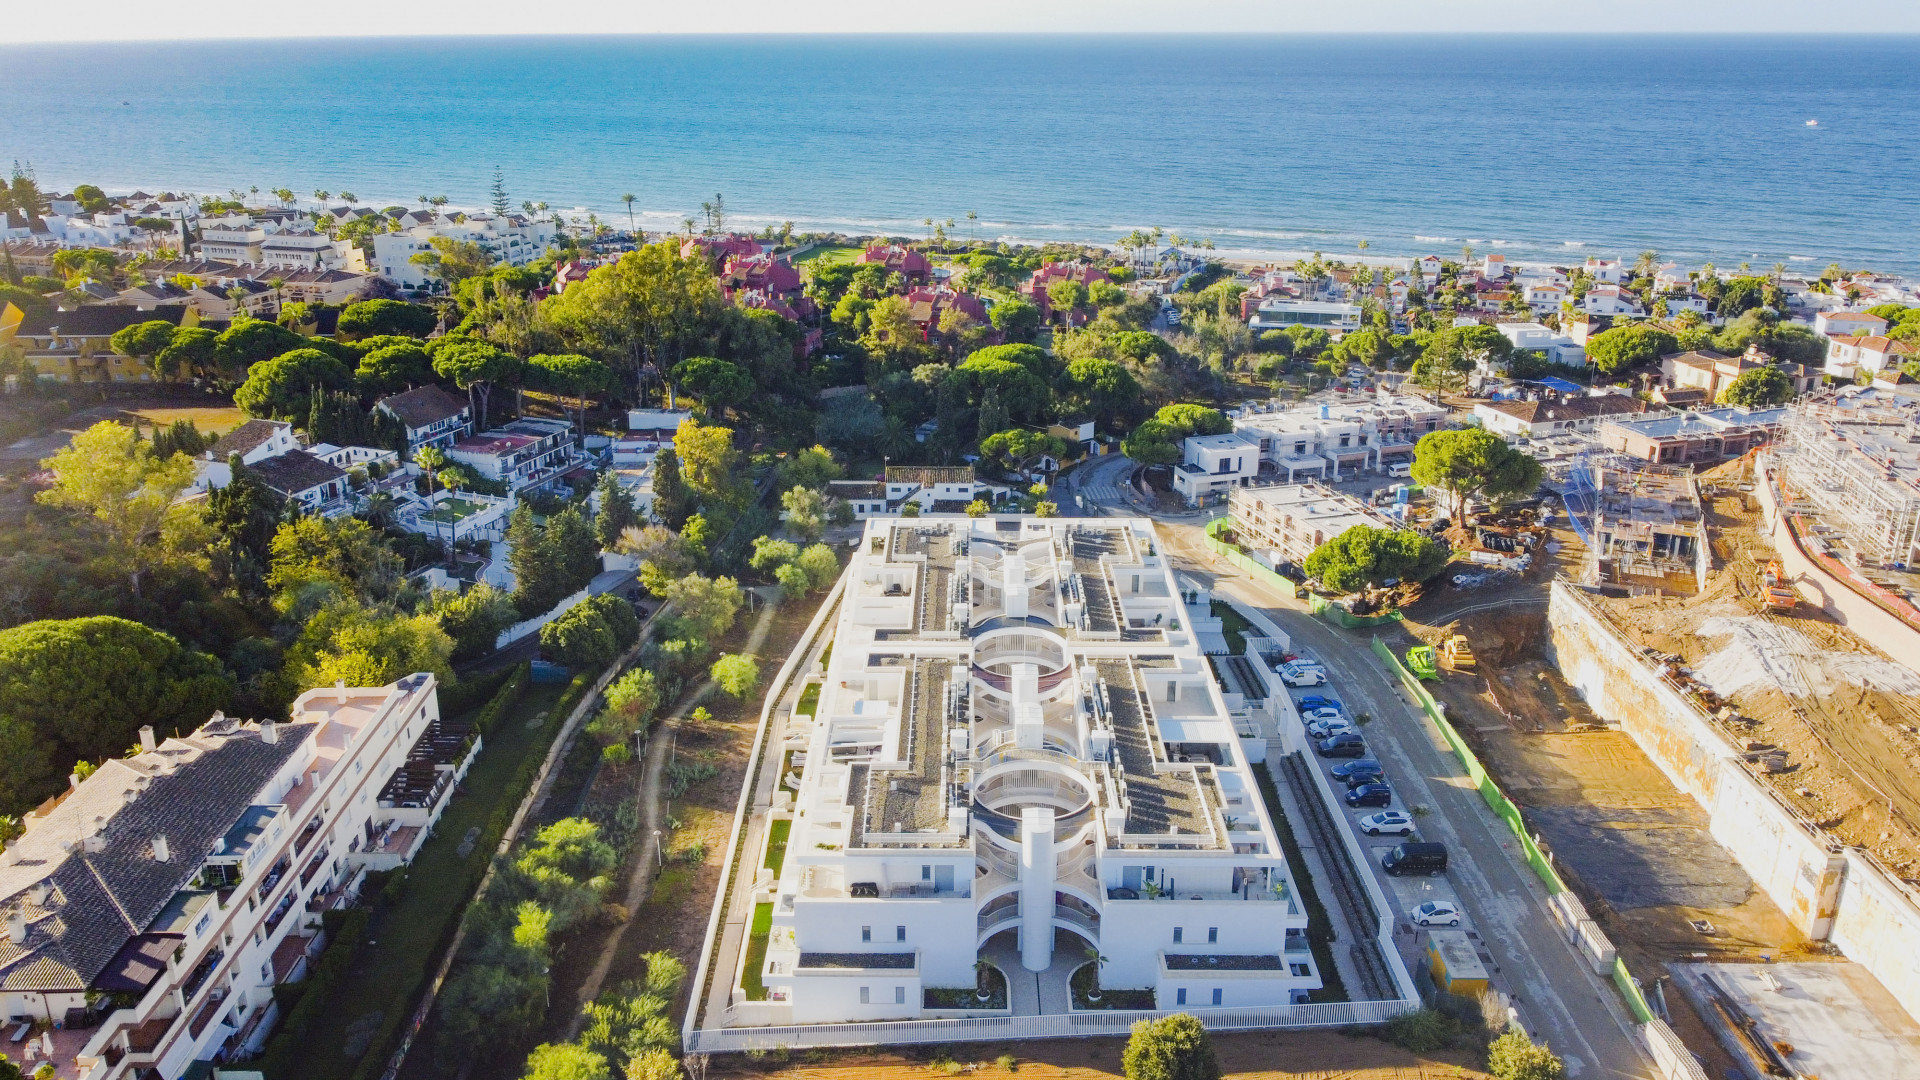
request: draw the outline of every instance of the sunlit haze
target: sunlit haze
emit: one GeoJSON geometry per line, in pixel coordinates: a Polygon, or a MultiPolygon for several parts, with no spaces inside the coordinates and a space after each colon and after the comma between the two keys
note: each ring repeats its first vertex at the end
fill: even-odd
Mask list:
{"type": "Polygon", "coordinates": [[[505,0],[421,0],[399,5],[374,0],[340,0],[321,11],[245,12],[212,0],[184,0],[156,19],[151,5],[130,0],[98,0],[81,20],[60,5],[22,5],[8,16],[8,40],[15,42],[340,36],[650,33],[699,33],[1314,32],[1579,32],[1587,33],[1736,32],[1832,33],[1867,30],[1882,34],[1920,31],[1920,6],[1905,0],[1864,0],[1845,6],[1843,20],[1833,4],[1806,0],[1585,0],[1543,4],[1526,0],[1368,0],[1332,5],[1236,0],[1185,5],[1157,0],[1065,0],[1039,5],[1026,0],[987,0],[965,5],[904,5],[886,0],[741,0],[721,5],[573,0],[531,8],[505,0]]]}

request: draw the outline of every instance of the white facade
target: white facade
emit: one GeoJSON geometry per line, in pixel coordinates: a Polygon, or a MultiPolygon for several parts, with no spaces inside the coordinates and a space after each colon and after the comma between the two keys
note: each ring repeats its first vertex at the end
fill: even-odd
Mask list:
{"type": "Polygon", "coordinates": [[[203,221],[200,233],[200,257],[206,260],[244,265],[257,265],[261,263],[262,247],[268,236],[266,228],[247,217],[203,221]]]}
{"type": "Polygon", "coordinates": [[[523,417],[497,428],[452,443],[445,452],[449,459],[471,466],[487,479],[506,482],[514,492],[543,485],[586,462],[574,444],[572,425],[565,422],[523,417]]]}
{"type": "Polygon", "coordinates": [[[1586,362],[1585,348],[1568,336],[1537,323],[1498,323],[1495,328],[1511,342],[1515,350],[1543,352],[1551,363],[1572,367],[1583,367],[1586,362]]]}
{"type": "Polygon", "coordinates": [[[1173,468],[1174,488],[1192,505],[1200,505],[1210,499],[1223,498],[1233,487],[1245,484],[1260,474],[1260,452],[1258,442],[1235,433],[1188,437],[1183,444],[1183,460],[1173,468]]]}
{"type": "Polygon", "coordinates": [[[405,287],[422,289],[433,281],[423,267],[410,261],[413,255],[432,250],[431,240],[436,237],[479,244],[498,262],[520,267],[544,255],[552,248],[555,232],[551,223],[513,215],[499,218],[478,214],[459,223],[445,216],[430,224],[416,225],[398,233],[381,233],[373,236],[375,272],[405,287]]]}
{"type": "Polygon", "coordinates": [[[1626,271],[1620,261],[1591,257],[1586,260],[1584,271],[1597,282],[1618,285],[1626,280],[1626,271]]]}
{"type": "Polygon", "coordinates": [[[1256,333],[1295,326],[1304,326],[1323,330],[1336,335],[1359,329],[1361,324],[1361,308],[1355,304],[1273,298],[1262,301],[1249,323],[1250,328],[1256,333]]]}
{"type": "Polygon", "coordinates": [[[762,977],[772,1001],[757,1007],[767,1023],[823,1023],[922,1017],[926,988],[974,988],[976,959],[987,958],[1011,978],[1063,981],[1097,947],[1102,986],[1153,989],[1162,1009],[1181,999],[1229,1006],[1287,1004],[1322,984],[1303,937],[1308,922],[1240,740],[1255,729],[1216,686],[1149,521],[947,517],[869,520],[846,579],[831,652],[813,718],[794,716],[784,746],[799,777],[786,853],[777,877],[764,885],[773,912],[762,977]]]}
{"type": "Polygon", "coordinates": [[[349,241],[334,239],[305,228],[297,230],[289,230],[268,236],[260,243],[258,263],[266,267],[284,269],[366,271],[364,255],[349,241]]]}
{"type": "Polygon", "coordinates": [[[1410,460],[1419,437],[1450,425],[1447,410],[1421,397],[1381,395],[1349,399],[1339,398],[1292,404],[1269,410],[1254,409],[1235,415],[1235,433],[1255,443],[1266,466],[1258,470],[1286,484],[1306,477],[1335,478],[1360,470],[1375,469],[1410,460]]]}
{"type": "Polygon", "coordinates": [[[1538,314],[1550,314],[1558,312],[1569,294],[1565,286],[1556,282],[1547,281],[1526,285],[1522,297],[1538,314]]]}
{"type": "Polygon", "coordinates": [[[1580,309],[1589,315],[1629,317],[1643,314],[1637,300],[1629,293],[1615,285],[1595,285],[1580,300],[1580,309]]]}
{"type": "Polygon", "coordinates": [[[286,724],[214,718],[193,734],[158,742],[143,728],[141,753],[106,763],[50,811],[31,816],[0,870],[0,908],[7,916],[10,949],[0,953],[0,1015],[62,1018],[87,990],[110,987],[124,1007],[113,1008],[63,1074],[89,1080],[118,1080],[146,1073],[178,1079],[198,1061],[241,1056],[260,1045],[277,1018],[273,986],[299,973],[324,911],[352,902],[366,871],[396,867],[410,859],[443,809],[478,743],[463,736],[428,754],[442,768],[428,781],[407,775],[409,754],[444,738],[433,677],[423,672],[386,687],[313,689],[295,701],[286,724]],[[17,988],[15,974],[43,984],[33,991],[17,988]],[[39,960],[63,956],[57,973],[39,960]]]}

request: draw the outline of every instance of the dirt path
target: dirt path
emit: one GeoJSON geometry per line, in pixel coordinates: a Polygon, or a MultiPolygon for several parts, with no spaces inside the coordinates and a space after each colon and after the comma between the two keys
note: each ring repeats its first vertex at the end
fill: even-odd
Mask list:
{"type": "MultiPolygon", "coordinates": [[[[658,727],[648,743],[646,766],[637,796],[642,812],[642,848],[633,864],[622,903],[628,912],[638,911],[663,864],[662,842],[664,814],[660,796],[666,767],[672,754],[682,720],[717,688],[710,677],[692,691],[683,695],[673,716],[658,727]]],[[[598,996],[626,935],[616,933],[608,938],[587,978],[579,989],[567,1038],[576,1038],[584,1018],[584,1006],[598,996]]],[[[756,656],[769,634],[778,607],[775,589],[750,589],[764,604],[741,652],[756,656]]]]}
{"type": "MultiPolygon", "coordinates": [[[[868,1048],[795,1054],[786,1062],[777,1052],[758,1063],[738,1055],[716,1058],[706,1080],[919,1080],[959,1073],[986,1080],[1119,1080],[1124,1038],[1079,1038],[921,1049],[920,1053],[868,1048]],[[934,1054],[947,1052],[957,1068],[931,1065],[934,1054]],[[1012,1058],[1013,1071],[996,1061],[1003,1053],[1012,1058]]],[[[1482,1059],[1472,1051],[1449,1049],[1430,1054],[1414,1054],[1374,1038],[1323,1031],[1287,1032],[1214,1033],[1211,1039],[1226,1080],[1483,1080],[1482,1059]]]]}

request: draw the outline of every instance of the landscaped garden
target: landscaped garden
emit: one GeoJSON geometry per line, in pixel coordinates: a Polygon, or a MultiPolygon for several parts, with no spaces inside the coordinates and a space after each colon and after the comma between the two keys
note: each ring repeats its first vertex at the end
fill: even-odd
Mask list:
{"type": "Polygon", "coordinates": [[[1150,989],[1124,989],[1102,988],[1099,984],[1099,963],[1090,962],[1075,970],[1070,979],[1073,1008],[1085,1010],[1150,1010],[1156,1008],[1154,991],[1150,989]]]}
{"type": "Polygon", "coordinates": [[[455,497],[451,497],[436,504],[432,510],[419,515],[420,519],[439,523],[453,523],[486,511],[493,505],[455,497]]]}
{"type": "Polygon", "coordinates": [[[978,979],[975,987],[943,988],[924,988],[923,993],[923,1007],[929,1009],[958,1010],[1000,1010],[1008,1008],[1008,984],[1005,974],[992,964],[980,960],[977,965],[978,979]]]}

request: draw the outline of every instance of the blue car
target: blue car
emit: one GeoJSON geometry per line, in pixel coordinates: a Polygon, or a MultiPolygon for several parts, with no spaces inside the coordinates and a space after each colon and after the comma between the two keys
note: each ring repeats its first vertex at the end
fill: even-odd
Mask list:
{"type": "Polygon", "coordinates": [[[1383,771],[1383,766],[1378,760],[1371,758],[1362,758],[1345,762],[1332,768],[1331,775],[1336,779],[1345,781],[1356,775],[1372,775],[1378,777],[1383,771]]]}
{"type": "Polygon", "coordinates": [[[1361,736],[1356,733],[1347,732],[1321,740],[1315,744],[1316,752],[1323,757],[1360,758],[1366,756],[1366,746],[1361,736]]]}
{"type": "Polygon", "coordinates": [[[1343,707],[1340,701],[1315,694],[1300,697],[1297,702],[1298,708],[1303,711],[1319,708],[1330,708],[1338,710],[1343,707]]]}
{"type": "Polygon", "coordinates": [[[1385,807],[1391,805],[1392,795],[1390,787],[1383,783],[1366,783],[1350,789],[1345,796],[1347,804],[1354,807],[1385,807]]]}

